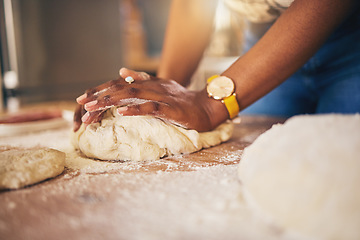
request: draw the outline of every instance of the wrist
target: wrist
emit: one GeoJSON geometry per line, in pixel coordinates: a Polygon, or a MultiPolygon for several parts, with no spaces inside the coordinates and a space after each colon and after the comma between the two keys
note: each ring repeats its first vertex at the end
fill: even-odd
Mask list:
{"type": "Polygon", "coordinates": [[[214,99],[208,96],[206,89],[204,89],[204,90],[200,92],[201,100],[202,98],[201,103],[202,103],[209,118],[210,123],[213,130],[215,128],[219,125],[229,119],[229,115],[225,105],[220,101],[214,99]]]}
{"type": "Polygon", "coordinates": [[[240,108],[236,97],[235,88],[235,84],[233,80],[226,76],[223,76],[215,75],[207,79],[207,86],[206,90],[207,90],[208,97],[222,103],[225,107],[228,113],[228,115],[230,119],[234,118],[238,115],[240,108]]]}

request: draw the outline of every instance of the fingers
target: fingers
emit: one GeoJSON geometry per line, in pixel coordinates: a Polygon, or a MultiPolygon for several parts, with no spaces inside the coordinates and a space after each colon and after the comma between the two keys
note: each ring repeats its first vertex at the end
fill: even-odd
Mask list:
{"type": "Polygon", "coordinates": [[[96,99],[96,97],[102,94],[103,93],[108,91],[112,89],[121,89],[125,83],[125,81],[123,80],[119,79],[117,80],[112,80],[98,86],[97,87],[88,89],[83,95],[79,96],[76,100],[79,104],[83,105],[86,103],[96,99]]]}
{"type": "MultiPolygon", "coordinates": [[[[124,116],[145,115],[151,115],[156,116],[161,118],[161,116],[165,116],[165,112],[170,112],[171,110],[170,106],[168,104],[154,101],[146,101],[140,104],[134,104],[121,107],[117,108],[117,113],[124,116]]],[[[102,119],[105,110],[98,110],[100,111],[87,112],[81,117],[81,121],[85,124],[89,124],[93,123],[98,122],[102,119]]]]}
{"type": "Polygon", "coordinates": [[[104,113],[104,111],[91,112],[87,112],[84,108],[83,105],[78,105],[76,108],[74,115],[73,126],[73,130],[74,132],[78,131],[82,123],[84,123],[86,126],[91,123],[98,122],[101,120],[104,113]]]}
{"type": "Polygon", "coordinates": [[[152,77],[148,74],[144,72],[139,72],[135,71],[125,68],[121,68],[119,71],[119,75],[123,78],[131,77],[135,80],[150,80],[151,78],[152,77]]]}
{"type": "Polygon", "coordinates": [[[73,131],[76,132],[80,127],[82,122],[81,120],[83,107],[82,105],[78,105],[75,110],[74,116],[73,119],[73,131]]]}
{"type": "MultiPolygon", "coordinates": [[[[172,110],[168,104],[159,102],[152,101],[148,101],[143,103],[124,106],[117,109],[117,113],[123,116],[149,115],[159,117],[157,118],[162,118],[166,115],[171,115],[168,113],[172,111],[172,110]]],[[[105,111],[106,110],[100,110],[102,111],[86,112],[81,118],[81,120],[86,126],[92,123],[100,122],[102,118],[105,111]]]]}
{"type": "Polygon", "coordinates": [[[112,92],[117,92],[125,88],[129,88],[131,84],[134,84],[133,81],[138,80],[150,80],[151,76],[144,72],[137,72],[127,69],[123,70],[130,75],[126,76],[125,77],[125,79],[121,79],[113,80],[109,81],[94,88],[88,89],[83,95],[79,96],[76,100],[78,103],[83,105],[94,100],[98,98],[98,96],[109,94],[114,93],[112,92]],[[128,78],[131,77],[130,79],[128,78]]]}
{"type": "Polygon", "coordinates": [[[96,100],[91,101],[84,104],[84,108],[88,111],[92,111],[103,110],[115,106],[136,105],[145,103],[151,101],[155,102],[159,102],[163,100],[164,96],[161,92],[161,89],[151,89],[151,85],[147,88],[142,88],[136,86],[132,87],[128,87],[118,91],[110,92],[106,92],[106,95],[97,96],[96,100]]]}
{"type": "Polygon", "coordinates": [[[87,112],[81,117],[81,120],[83,123],[89,125],[87,124],[99,122],[102,118],[105,111],[106,110],[99,110],[101,111],[87,112]]]}
{"type": "Polygon", "coordinates": [[[155,116],[161,118],[166,116],[164,115],[169,115],[172,110],[168,104],[154,101],[149,101],[141,104],[129,105],[123,107],[119,107],[117,110],[118,114],[125,116],[146,115],[150,115],[155,116]]]}
{"type": "Polygon", "coordinates": [[[76,132],[80,127],[82,123],[82,117],[85,113],[86,115],[86,110],[85,110],[83,105],[78,105],[75,110],[74,114],[73,123],[73,131],[76,132]]]}
{"type": "Polygon", "coordinates": [[[74,129],[78,129],[82,123],[87,124],[100,121],[105,111],[112,107],[128,106],[126,113],[132,115],[156,115],[161,111],[158,109],[167,108],[167,104],[158,104],[165,98],[170,95],[166,94],[170,89],[167,85],[171,84],[171,82],[155,78],[144,72],[138,72],[125,68],[119,69],[120,79],[110,81],[96,87],[87,90],[83,95],[79,96],[76,100],[87,112],[80,115],[77,111],[76,118],[76,122],[74,119],[74,129]],[[153,81],[145,81],[147,80],[155,80],[153,81]]]}
{"type": "Polygon", "coordinates": [[[123,116],[144,116],[146,115],[155,117],[161,119],[166,122],[171,122],[171,123],[184,128],[190,128],[188,122],[187,124],[186,119],[182,119],[178,116],[181,111],[177,108],[166,103],[160,102],[146,102],[146,103],[135,105],[130,105],[118,108],[117,113],[123,116]]]}
{"type": "MultiPolygon", "coordinates": [[[[156,116],[160,118],[165,115],[166,112],[170,112],[171,110],[170,106],[168,104],[154,101],[144,101],[143,103],[139,104],[134,104],[121,107],[120,106],[117,110],[118,114],[125,116],[144,115],[151,115],[156,116]]],[[[77,131],[80,126],[82,122],[87,125],[89,124],[98,122],[102,119],[103,115],[106,110],[100,110],[98,111],[87,112],[83,115],[79,114],[76,114],[77,123],[78,122],[80,122],[80,123],[75,131],[77,131]],[[80,121],[79,120],[79,115],[80,117],[80,121]]]]}
{"type": "MultiPolygon", "coordinates": [[[[83,95],[79,96],[76,100],[79,104],[84,105],[90,102],[95,105],[95,102],[92,102],[100,96],[112,95],[113,93],[129,87],[135,81],[139,81],[150,80],[151,76],[144,72],[138,72],[125,68],[121,68],[119,71],[121,78],[114,80],[109,81],[94,88],[88,89],[83,95]]],[[[88,111],[90,110],[86,108],[88,111]]]]}

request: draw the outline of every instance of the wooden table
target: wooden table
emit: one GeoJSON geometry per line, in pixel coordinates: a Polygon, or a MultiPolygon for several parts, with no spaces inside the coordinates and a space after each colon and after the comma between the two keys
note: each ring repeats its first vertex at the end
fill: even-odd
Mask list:
{"type": "Polygon", "coordinates": [[[0,192],[0,239],[154,239],[282,239],[281,230],[267,223],[249,209],[242,196],[241,180],[237,173],[237,168],[243,149],[253,142],[255,138],[274,124],[283,120],[274,118],[243,116],[240,124],[236,124],[233,137],[227,142],[209,149],[204,149],[193,154],[165,158],[157,161],[137,162],[104,162],[77,157],[69,144],[69,128],[52,130],[24,135],[0,138],[0,145],[7,144],[29,147],[39,145],[56,148],[67,153],[67,162],[69,166],[60,176],[26,188],[18,190],[0,192]],[[72,162],[76,157],[79,161],[72,162]]]}

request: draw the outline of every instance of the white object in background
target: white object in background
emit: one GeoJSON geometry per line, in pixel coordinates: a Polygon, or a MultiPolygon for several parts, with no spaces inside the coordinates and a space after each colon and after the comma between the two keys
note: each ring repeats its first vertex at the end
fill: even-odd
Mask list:
{"type": "Polygon", "coordinates": [[[62,111],[62,116],[60,117],[43,120],[30,121],[26,122],[12,123],[0,123],[0,137],[16,135],[23,134],[40,131],[54,129],[64,127],[66,127],[70,125],[72,121],[73,112],[65,110],[66,111],[62,111]]]}
{"type": "Polygon", "coordinates": [[[18,77],[16,72],[14,71],[6,71],[4,74],[4,84],[5,88],[10,89],[15,89],[18,85],[18,77]]]}
{"type": "Polygon", "coordinates": [[[211,76],[216,74],[216,75],[220,74],[224,71],[229,67],[236,61],[238,57],[204,57],[200,63],[198,68],[192,77],[191,82],[188,88],[191,90],[200,90],[205,88],[206,84],[206,80],[211,76]]]}
{"type": "Polygon", "coordinates": [[[20,107],[20,102],[19,98],[13,97],[8,97],[7,100],[7,112],[12,113],[14,113],[18,111],[20,107]]]}

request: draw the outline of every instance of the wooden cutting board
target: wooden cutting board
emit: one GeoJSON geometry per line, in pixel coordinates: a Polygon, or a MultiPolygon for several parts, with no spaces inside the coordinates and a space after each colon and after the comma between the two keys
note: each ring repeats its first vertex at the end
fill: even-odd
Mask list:
{"type": "MultiPolygon", "coordinates": [[[[81,169],[66,169],[62,175],[23,189],[0,192],[0,239],[221,239],[261,238],[280,239],[281,232],[257,218],[246,206],[241,194],[241,181],[236,173],[243,149],[274,124],[283,120],[274,118],[243,116],[240,124],[236,124],[234,135],[229,141],[218,146],[191,154],[152,161],[132,163],[128,162],[108,162],[106,167],[102,168],[102,162],[91,160],[95,165],[81,169]]],[[[5,142],[27,142],[32,136],[27,135],[3,139],[0,143],[5,142]]],[[[68,141],[66,133],[68,128],[52,133],[57,137],[68,141]]]]}

